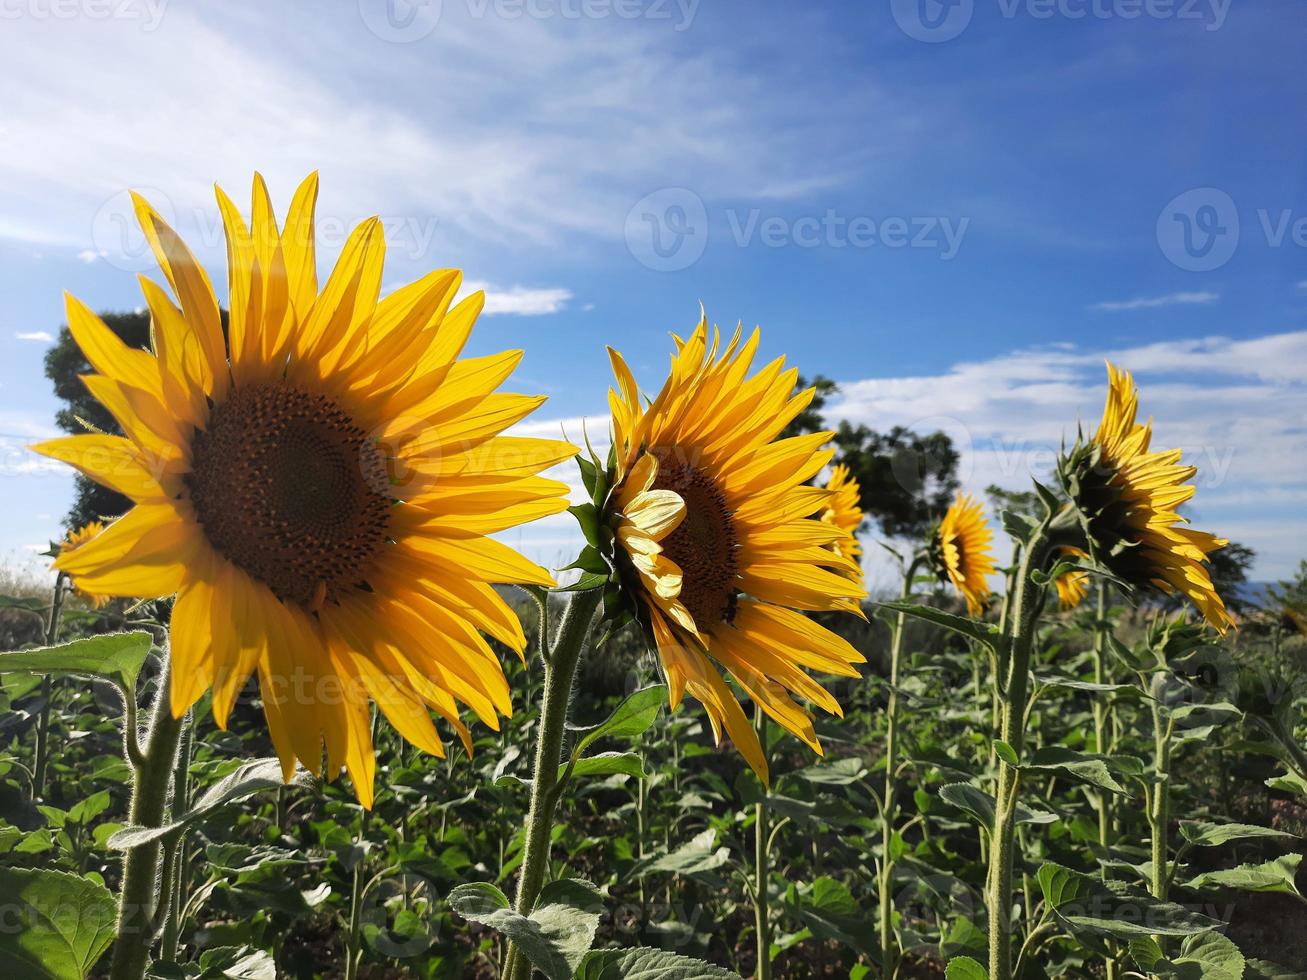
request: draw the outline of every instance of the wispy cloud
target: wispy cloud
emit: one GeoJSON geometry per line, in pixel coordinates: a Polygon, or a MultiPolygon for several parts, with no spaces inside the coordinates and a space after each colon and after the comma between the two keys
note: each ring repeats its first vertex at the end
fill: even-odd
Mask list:
{"type": "Polygon", "coordinates": [[[537,316],[557,313],[563,310],[573,294],[570,289],[559,287],[533,288],[520,286],[501,288],[481,281],[466,281],[462,292],[469,293],[482,289],[485,293],[484,314],[489,315],[501,314],[525,316],[537,316]]]}
{"type": "Polygon", "coordinates": [[[1124,312],[1178,305],[1204,305],[1216,302],[1221,298],[1219,293],[1204,291],[1193,291],[1189,292],[1178,292],[1152,297],[1141,297],[1123,301],[1104,301],[1092,305],[1090,309],[1106,312],[1124,312]]]}
{"type": "Polygon", "coordinates": [[[16,340],[25,341],[51,343],[55,340],[54,336],[46,331],[31,331],[29,332],[18,332],[14,334],[16,340]]]}

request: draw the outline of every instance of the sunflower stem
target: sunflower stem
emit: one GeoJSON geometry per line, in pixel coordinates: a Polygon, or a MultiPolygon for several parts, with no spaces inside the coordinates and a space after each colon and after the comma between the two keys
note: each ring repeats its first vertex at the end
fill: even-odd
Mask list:
{"type": "MultiPolygon", "coordinates": [[[[42,678],[40,693],[42,703],[38,720],[33,778],[32,795],[34,799],[43,799],[49,761],[49,734],[52,714],[53,680],[49,674],[42,678]]],[[[52,597],[52,602],[45,632],[45,645],[52,646],[57,638],[67,578],[66,574],[62,571],[57,574],[52,597]]]]}
{"type": "MultiPolygon", "coordinates": [[[[767,787],[763,784],[755,809],[755,878],[754,887],[755,927],[757,943],[757,964],[755,974],[756,980],[772,980],[772,967],[770,955],[771,939],[771,923],[769,911],[769,847],[767,787]]],[[[766,716],[760,707],[755,705],[755,725],[764,756],[767,752],[767,723],[766,716]]]]}
{"type": "MultiPolygon", "coordinates": [[[[882,811],[882,841],[881,872],[879,878],[879,930],[881,961],[881,976],[886,980],[892,980],[896,967],[896,957],[891,896],[894,864],[891,853],[896,811],[896,776],[898,749],[898,709],[897,696],[900,662],[907,614],[900,611],[895,619],[889,653],[889,677],[886,709],[885,778],[882,811]]],[[[914,557],[905,570],[901,591],[901,600],[905,602],[911,597],[913,581],[919,566],[919,559],[914,557]]]]}
{"type": "MultiPolygon", "coordinates": [[[[168,883],[159,881],[160,841],[152,841],[129,850],[125,858],[117,922],[117,936],[114,942],[109,980],[142,980],[145,974],[154,932],[154,913],[162,899],[159,889],[168,883]]],[[[169,702],[170,664],[165,660],[153,702],[142,762],[134,771],[129,825],[154,829],[163,825],[183,723],[183,719],[173,717],[169,702]]]]}
{"type": "MultiPolygon", "coordinates": [[[[1001,737],[1020,758],[1024,742],[1030,661],[1043,587],[1034,581],[1032,574],[1041,568],[1049,548],[1050,512],[1025,542],[1024,551],[1015,581],[1005,642],[1006,679],[1001,674],[994,679],[1000,699],[1001,737]]],[[[987,902],[989,918],[989,980],[1009,980],[1012,976],[1012,905],[1019,770],[1000,760],[999,781],[991,839],[987,888],[987,902]]]]}
{"type": "MultiPolygon", "coordinates": [[[[1107,682],[1106,646],[1110,627],[1107,621],[1107,582],[1101,578],[1096,581],[1096,610],[1093,652],[1094,682],[1101,685],[1107,682]]],[[[1107,755],[1111,748],[1108,737],[1108,717],[1111,705],[1099,691],[1092,701],[1096,753],[1107,755]]],[[[1111,840],[1112,822],[1112,798],[1110,793],[1100,789],[1095,799],[1098,821],[1099,844],[1105,857],[1111,840]]],[[[1112,945],[1108,945],[1109,951],[1105,958],[1106,980],[1117,980],[1118,968],[1112,945]]],[[[1105,863],[1101,871],[1103,879],[1107,879],[1108,874],[1105,863]]]]}
{"type": "MultiPolygon", "coordinates": [[[[593,589],[572,594],[557,631],[549,658],[544,665],[545,674],[542,706],[538,730],[530,804],[527,821],[522,865],[514,906],[519,915],[529,916],[541,889],[548,866],[553,819],[557,801],[556,786],[574,675],[603,590],[593,589]]],[[[510,944],[505,972],[507,980],[528,980],[532,965],[514,944],[510,944]]]]}

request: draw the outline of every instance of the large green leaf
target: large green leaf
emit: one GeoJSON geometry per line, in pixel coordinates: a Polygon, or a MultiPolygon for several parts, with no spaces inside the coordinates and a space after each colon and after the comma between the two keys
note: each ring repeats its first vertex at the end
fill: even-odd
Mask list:
{"type": "Polygon", "coordinates": [[[0,929],[0,975],[25,980],[82,980],[111,943],[115,932],[116,905],[110,892],[99,882],[58,871],[0,868],[0,892],[4,893],[7,912],[4,927],[0,929]]]}
{"type": "Polygon", "coordinates": [[[1292,894],[1301,897],[1296,885],[1296,877],[1302,858],[1302,854],[1289,854],[1259,865],[1241,865],[1236,868],[1203,873],[1185,883],[1184,887],[1197,889],[1219,887],[1231,888],[1246,891],[1292,894]]]}
{"type": "Polygon", "coordinates": [[[1293,834],[1267,827],[1235,823],[1223,824],[1193,820],[1181,820],[1180,825],[1181,834],[1189,843],[1198,846],[1216,846],[1235,840],[1262,838],[1296,839],[1293,834]]]}
{"type": "Polygon", "coordinates": [[[1000,640],[1000,633],[997,627],[991,624],[948,613],[934,607],[901,601],[878,603],[883,608],[903,613],[953,631],[992,648],[996,647],[1000,640]]]}
{"type": "Polygon", "coordinates": [[[1183,938],[1179,955],[1172,959],[1166,957],[1154,938],[1146,937],[1132,940],[1129,945],[1130,956],[1140,968],[1154,977],[1179,980],[1242,980],[1245,972],[1245,960],[1243,954],[1233,942],[1220,933],[1210,932],[1183,938]]]}
{"type": "MultiPolygon", "coordinates": [[[[996,808],[996,802],[993,796],[976,786],[965,783],[953,783],[941,787],[938,794],[944,801],[968,814],[984,829],[991,830],[994,824],[996,808]]],[[[1045,824],[1055,823],[1059,819],[1056,814],[1032,809],[1017,803],[1016,823],[1045,824]]]]}
{"type": "Polygon", "coordinates": [[[1083,753],[1060,746],[1048,746],[1038,750],[1030,760],[1023,765],[1023,769],[1058,775],[1071,781],[1089,785],[1121,795],[1126,795],[1126,790],[1113,776],[1106,758],[1083,753]]]}
{"type": "Polygon", "coordinates": [[[799,902],[786,902],[786,908],[808,927],[816,937],[868,952],[867,939],[875,935],[875,926],[863,913],[847,885],[831,877],[822,876],[814,880],[808,894],[801,896],[799,902]]]}
{"type": "Polygon", "coordinates": [[[629,878],[638,878],[650,873],[658,872],[690,875],[708,872],[721,867],[729,861],[730,851],[727,846],[716,847],[717,832],[710,827],[670,853],[650,856],[633,866],[628,873],[629,878]]]}
{"type": "Polygon", "coordinates": [[[665,685],[655,685],[637,691],[622,701],[609,717],[598,725],[578,730],[579,736],[576,752],[581,753],[597,740],[604,737],[631,738],[644,734],[655,721],[660,710],[667,702],[668,693],[665,685]]]}
{"type": "Polygon", "coordinates": [[[481,882],[458,885],[448,896],[449,905],[462,917],[494,929],[515,942],[532,964],[551,980],[570,980],[591,946],[603,909],[602,897],[591,883],[576,879],[558,879],[543,886],[531,915],[525,917],[511,909],[507,897],[493,884],[481,882]]]}
{"type": "MultiPolygon", "coordinates": [[[[605,752],[580,758],[575,764],[572,770],[573,776],[605,776],[619,774],[640,778],[645,776],[642,759],[638,754],[631,752],[605,752]]],[[[559,771],[560,778],[567,768],[567,764],[560,764],[559,771]]]]}
{"type": "Polygon", "coordinates": [[[650,948],[598,950],[586,955],[575,975],[575,980],[741,980],[738,974],[699,960],[662,950],[650,948]]]}
{"type": "Polygon", "coordinates": [[[77,640],[54,646],[23,651],[0,653],[0,672],[18,671],[42,674],[68,674],[113,681],[126,691],[133,691],[141,669],[150,652],[153,641],[151,634],[143,630],[124,633],[110,633],[77,640]]]}
{"type": "MultiPolygon", "coordinates": [[[[176,821],[157,828],[129,826],[113,834],[106,843],[111,849],[128,850],[179,832],[188,826],[208,816],[221,807],[265,790],[283,787],[281,763],[275,758],[264,758],[241,763],[237,768],[210,786],[196,799],[192,808],[176,821]]],[[[291,786],[312,786],[315,781],[305,769],[299,769],[292,778],[291,786]]]]}
{"type": "Polygon", "coordinates": [[[1057,918],[1073,933],[1112,937],[1124,941],[1156,935],[1167,936],[1188,936],[1211,931],[1223,925],[1219,921],[1189,910],[1179,905],[1128,892],[1113,883],[1111,887],[1101,880],[1054,863],[1046,863],[1038,871],[1038,880],[1046,900],[1057,918]]]}
{"type": "Polygon", "coordinates": [[[945,980],[987,980],[988,976],[987,971],[979,962],[969,956],[957,956],[948,961],[945,972],[945,980]]]}

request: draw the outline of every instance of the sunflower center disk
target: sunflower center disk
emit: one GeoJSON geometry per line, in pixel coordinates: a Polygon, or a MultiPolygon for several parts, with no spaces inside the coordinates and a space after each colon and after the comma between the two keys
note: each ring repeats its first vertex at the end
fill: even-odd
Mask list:
{"type": "Polygon", "coordinates": [[[386,462],[372,441],[332,399],[277,383],[236,388],[226,402],[214,408],[207,431],[196,433],[192,448],[192,468],[188,483],[197,517],[213,547],[232,563],[267,585],[280,599],[312,608],[364,584],[376,554],[387,538],[392,500],[387,494],[386,462]]]}
{"type": "Polygon", "coordinates": [[[686,503],[686,514],[679,526],[661,542],[665,556],[682,568],[683,578],[680,600],[700,627],[707,627],[733,619],[737,596],[736,577],[739,571],[736,551],[737,537],[725,498],[709,475],[690,464],[676,461],[667,451],[654,451],[660,463],[654,488],[675,491],[686,503]]]}

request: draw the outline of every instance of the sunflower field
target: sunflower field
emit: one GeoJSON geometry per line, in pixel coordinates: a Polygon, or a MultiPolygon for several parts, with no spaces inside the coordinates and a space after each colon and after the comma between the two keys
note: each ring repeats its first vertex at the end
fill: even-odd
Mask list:
{"type": "Polygon", "coordinates": [[[1286,978],[1307,976],[1307,901],[1297,884],[1307,823],[1306,571],[1252,603],[1223,593],[1213,564],[1229,542],[1185,519],[1197,472],[1176,450],[1153,445],[1147,398],[1124,365],[1107,365],[1101,419],[1064,419],[1067,439],[1049,478],[1005,499],[994,527],[976,487],[950,493],[921,534],[885,538],[866,516],[876,496],[820,419],[820,394],[758,331],[718,330],[704,313],[668,345],[668,373],[640,380],[614,348],[608,415],[553,440],[515,434],[544,397],[512,390],[521,352],[462,357],[485,300],[449,268],[383,290],[385,238],[378,218],[359,224],[322,280],[315,248],[316,174],[280,213],[257,175],[248,213],[218,189],[229,287],[221,296],[186,243],[143,196],[133,206],[159,272],[141,277],[149,343],[135,344],[76,298],[67,298],[67,330],[88,365],[82,383],[113,423],[31,446],[129,502],[52,546],[53,582],[3,596],[0,666],[0,976],[14,980],[258,978],[803,978],[1286,978]],[[543,568],[506,544],[505,531],[569,511],[586,543],[565,568],[543,568]],[[898,571],[894,588],[868,591],[863,550],[885,548],[898,571]]]}

